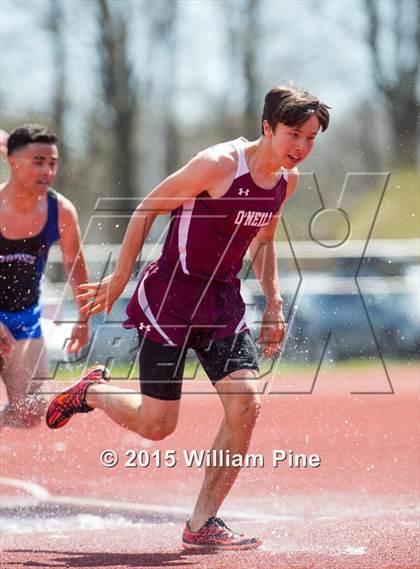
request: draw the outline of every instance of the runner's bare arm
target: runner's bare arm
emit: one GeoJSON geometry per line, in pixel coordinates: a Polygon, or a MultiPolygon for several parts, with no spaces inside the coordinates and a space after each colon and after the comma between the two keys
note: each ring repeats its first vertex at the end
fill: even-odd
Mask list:
{"type": "Polygon", "coordinates": [[[270,357],[279,350],[285,334],[285,326],[282,308],[283,302],[280,295],[275,242],[276,231],[284,204],[295,191],[299,178],[298,169],[294,168],[288,172],[289,177],[286,194],[286,199],[282,207],[270,224],[260,230],[250,245],[250,253],[254,271],[261,284],[266,299],[266,303],[261,330],[260,342],[263,347],[263,353],[270,357]]]}
{"type": "Polygon", "coordinates": [[[108,313],[116,299],[120,296],[131,276],[135,261],[146,239],[153,222],[158,215],[169,213],[204,191],[208,191],[224,181],[233,171],[236,163],[232,157],[222,154],[218,150],[207,149],[194,157],[183,167],[168,177],[161,183],[139,204],[130,220],[122,245],[114,273],[101,282],[81,286],[79,298],[84,304],[82,311],[86,314],[93,315],[105,309],[108,313]]]}
{"type": "Polygon", "coordinates": [[[227,170],[231,165],[231,161],[218,159],[216,155],[208,150],[196,156],[185,166],[168,177],[153,190],[138,206],[131,219],[124,238],[115,273],[127,282],[130,278],[135,261],[144,243],[154,219],[159,215],[169,213],[210,187],[225,176],[227,170]]]}
{"type": "Polygon", "coordinates": [[[86,318],[81,312],[81,302],[77,297],[80,285],[88,283],[88,277],[85,258],[81,246],[81,236],[77,213],[76,209],[71,202],[62,196],[59,196],[59,218],[60,244],[65,270],[71,285],[79,313],[79,319],[75,324],[72,331],[72,335],[67,347],[68,352],[73,353],[78,352],[89,340],[89,330],[86,318]]]}

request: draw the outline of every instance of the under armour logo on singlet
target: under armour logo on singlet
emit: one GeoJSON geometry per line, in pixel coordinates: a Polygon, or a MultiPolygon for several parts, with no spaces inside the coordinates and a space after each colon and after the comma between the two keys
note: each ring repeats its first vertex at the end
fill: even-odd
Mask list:
{"type": "Polygon", "coordinates": [[[249,189],[245,189],[241,188],[238,190],[239,196],[243,196],[242,195],[248,196],[248,195],[250,191],[249,189]]]}
{"type": "Polygon", "coordinates": [[[151,326],[149,325],[145,325],[144,323],[140,323],[139,327],[138,325],[139,330],[141,330],[145,329],[147,331],[145,332],[150,332],[151,328],[151,326]]]}

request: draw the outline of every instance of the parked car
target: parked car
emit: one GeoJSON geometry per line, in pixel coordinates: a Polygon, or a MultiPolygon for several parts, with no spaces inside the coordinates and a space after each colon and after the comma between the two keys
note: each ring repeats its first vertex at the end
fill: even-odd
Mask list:
{"type": "MultiPolygon", "coordinates": [[[[385,357],[414,357],[420,353],[420,330],[418,325],[419,317],[420,294],[413,279],[396,278],[388,280],[369,277],[360,281],[361,295],[358,290],[354,279],[333,276],[326,273],[314,273],[306,276],[301,288],[296,298],[290,294],[285,296],[285,316],[289,323],[286,343],[284,349],[284,357],[290,361],[319,361],[328,338],[328,353],[331,358],[336,359],[375,357],[380,353],[385,357]]],[[[258,298],[256,302],[261,314],[266,303],[261,292],[256,292],[258,298]]]]}
{"type": "MultiPolygon", "coordinates": [[[[376,357],[380,351],[385,358],[413,357],[420,352],[420,332],[418,324],[420,306],[417,273],[410,272],[400,277],[364,277],[358,280],[362,295],[358,291],[355,279],[328,273],[306,273],[301,283],[297,275],[282,277],[282,287],[285,304],[284,312],[288,325],[287,339],[284,349],[284,358],[290,361],[319,361],[327,339],[331,337],[328,348],[330,357],[337,359],[368,357],[376,357]]],[[[121,325],[125,318],[125,308],[136,284],[132,281],[122,296],[115,304],[110,315],[96,315],[91,320],[92,338],[89,347],[78,357],[92,364],[98,361],[111,367],[134,362],[138,347],[137,333],[132,330],[125,330],[121,325]]],[[[76,316],[74,304],[70,298],[61,301],[59,296],[46,295],[44,330],[51,362],[65,362],[71,360],[65,353],[64,348],[76,316]]],[[[247,279],[241,283],[241,290],[246,306],[246,319],[253,335],[258,336],[266,300],[256,279],[247,279]]]]}

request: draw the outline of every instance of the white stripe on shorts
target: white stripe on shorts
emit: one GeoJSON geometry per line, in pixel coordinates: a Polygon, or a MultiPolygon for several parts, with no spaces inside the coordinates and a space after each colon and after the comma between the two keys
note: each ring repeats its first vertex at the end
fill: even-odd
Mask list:
{"type": "Polygon", "coordinates": [[[236,328],[234,333],[236,334],[240,332],[243,327],[246,326],[245,319],[246,319],[245,315],[245,311],[244,314],[242,318],[238,324],[236,328]]]}
{"type": "Polygon", "coordinates": [[[144,283],[147,277],[146,275],[142,281],[140,285],[138,295],[138,299],[140,306],[148,319],[152,325],[163,338],[171,345],[175,345],[165,333],[161,328],[157,322],[150,308],[150,306],[146,296],[144,283]]]}

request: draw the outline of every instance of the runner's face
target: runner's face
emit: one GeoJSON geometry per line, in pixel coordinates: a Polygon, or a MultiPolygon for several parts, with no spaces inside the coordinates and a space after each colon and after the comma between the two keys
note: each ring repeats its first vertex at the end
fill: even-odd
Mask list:
{"type": "Polygon", "coordinates": [[[24,147],[17,149],[9,158],[9,163],[11,168],[13,180],[26,189],[37,194],[44,194],[53,182],[57,172],[58,156],[58,150],[56,145],[43,143],[31,143],[24,147]]]}
{"type": "Polygon", "coordinates": [[[287,169],[291,169],[299,164],[308,156],[312,149],[314,141],[320,127],[319,119],[315,116],[312,116],[299,126],[287,126],[282,123],[277,123],[274,134],[267,124],[269,131],[268,134],[272,140],[272,147],[274,155],[279,158],[281,165],[287,169]]]}

